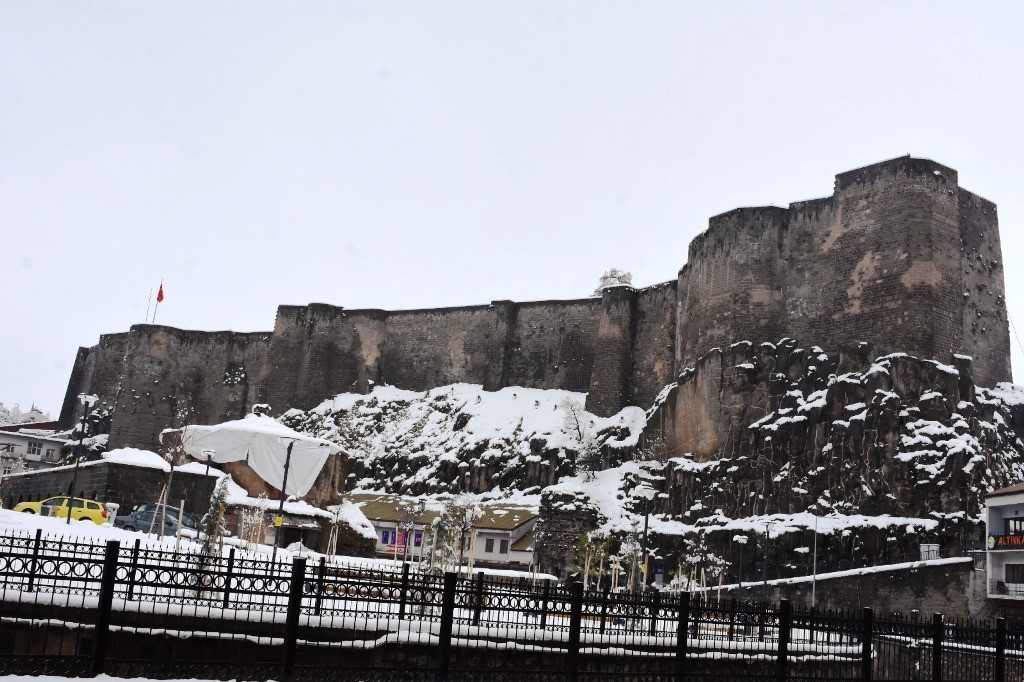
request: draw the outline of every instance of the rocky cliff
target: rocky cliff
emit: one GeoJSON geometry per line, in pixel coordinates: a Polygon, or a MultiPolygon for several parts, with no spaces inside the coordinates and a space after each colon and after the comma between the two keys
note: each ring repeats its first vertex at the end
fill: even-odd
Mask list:
{"type": "Polygon", "coordinates": [[[548,544],[542,551],[550,562],[561,563],[580,525],[581,509],[591,510],[588,529],[620,534],[637,533],[646,503],[635,494],[640,486],[651,486],[659,492],[652,505],[652,538],[665,556],[694,557],[697,537],[707,564],[709,553],[721,559],[734,579],[738,573],[738,545],[749,542],[747,565],[764,550],[764,535],[773,537],[770,564],[783,574],[805,570],[816,524],[821,537],[820,550],[837,569],[914,557],[921,542],[939,543],[944,554],[963,554],[978,542],[984,493],[1024,479],[1024,447],[1015,428],[1024,421],[1024,392],[1005,383],[989,390],[974,386],[970,358],[957,356],[954,366],[897,353],[871,360],[870,346],[857,343],[835,354],[786,339],[776,344],[739,343],[710,352],[664,391],[650,412],[639,451],[655,456],[603,473],[590,483],[574,477],[544,491],[548,544]]]}

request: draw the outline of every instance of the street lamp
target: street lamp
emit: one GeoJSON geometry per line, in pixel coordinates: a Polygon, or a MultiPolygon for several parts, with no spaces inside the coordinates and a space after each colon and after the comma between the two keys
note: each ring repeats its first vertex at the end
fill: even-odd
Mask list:
{"type": "Polygon", "coordinates": [[[657,491],[650,487],[646,486],[640,486],[634,492],[645,500],[645,517],[643,534],[642,539],[642,554],[643,558],[641,584],[641,590],[646,587],[649,554],[647,546],[650,510],[650,503],[657,495],[657,491]]]}
{"type": "Polygon", "coordinates": [[[743,577],[743,548],[749,539],[743,535],[736,535],[733,539],[739,546],[738,584],[742,589],[743,577]]]}
{"type": "Polygon", "coordinates": [[[98,400],[98,396],[89,394],[79,394],[78,398],[84,407],[80,427],[80,432],[79,439],[76,450],[75,464],[71,481],[68,492],[68,508],[66,522],[69,526],[72,515],[72,501],[74,497],[74,490],[77,484],[77,478],[80,462],[82,455],[83,445],[87,424],[87,417],[92,407],[98,400]]]}

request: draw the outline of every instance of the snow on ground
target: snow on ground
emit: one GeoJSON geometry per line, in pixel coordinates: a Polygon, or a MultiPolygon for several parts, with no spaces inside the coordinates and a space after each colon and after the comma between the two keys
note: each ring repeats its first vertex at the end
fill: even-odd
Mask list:
{"type": "MultiPolygon", "coordinates": [[[[827,580],[901,570],[911,570],[926,567],[973,563],[973,557],[953,557],[875,566],[790,578],[762,581],[755,578],[744,582],[742,586],[749,588],[751,585],[764,584],[768,586],[787,585],[801,583],[819,582],[827,580]]],[[[712,593],[717,591],[738,588],[740,584],[724,584],[726,585],[703,588],[704,592],[712,593]]]]}
{"type": "MultiPolygon", "coordinates": [[[[69,678],[65,676],[51,676],[47,675],[39,676],[10,675],[8,676],[0,676],[0,680],[7,682],[68,682],[69,678]]],[[[100,674],[89,679],[99,682],[149,682],[150,678],[134,678],[114,677],[100,674]]],[[[209,681],[191,679],[161,679],[160,682],[215,682],[211,680],[209,681]]],[[[272,679],[266,682],[274,682],[272,679]]]]}

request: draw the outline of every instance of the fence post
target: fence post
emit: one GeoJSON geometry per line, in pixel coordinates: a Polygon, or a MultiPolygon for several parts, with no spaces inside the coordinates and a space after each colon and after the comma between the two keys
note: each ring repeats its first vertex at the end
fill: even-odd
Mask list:
{"type": "Polygon", "coordinates": [[[677,630],[677,638],[675,656],[675,675],[677,680],[682,681],[686,674],[686,660],[688,648],[689,611],[690,601],[690,592],[682,592],[679,598],[679,608],[677,630]]]}
{"type": "Polygon", "coordinates": [[[540,624],[540,627],[543,631],[546,627],[548,604],[550,592],[550,579],[545,579],[542,594],[542,600],[540,624]]]}
{"type": "MultiPolygon", "coordinates": [[[[400,589],[400,601],[398,618],[400,621],[404,619],[407,605],[407,595],[409,587],[410,566],[408,562],[403,562],[400,589]]],[[[323,559],[321,559],[321,564],[322,566],[323,559]]]]}
{"type": "Polygon", "coordinates": [[[652,636],[656,635],[657,622],[660,609],[660,601],[661,595],[660,590],[655,589],[652,596],[651,615],[651,622],[649,634],[652,636]]]}
{"type": "Polygon", "coordinates": [[[865,607],[862,612],[863,614],[861,638],[862,647],[861,666],[861,680],[865,682],[870,682],[872,677],[873,663],[873,649],[872,645],[873,631],[873,611],[871,607],[865,607]]]}
{"type": "Polygon", "coordinates": [[[1005,618],[999,616],[996,620],[995,636],[996,640],[995,645],[995,682],[1005,682],[1006,634],[1006,623],[1005,618]]]}
{"type": "Polygon", "coordinates": [[[610,586],[605,586],[603,591],[600,624],[600,634],[605,634],[608,605],[610,597],[610,586]]]}
{"type": "Polygon", "coordinates": [[[136,579],[136,575],[138,563],[138,558],[140,547],[140,539],[136,538],[133,545],[128,574],[127,579],[127,589],[126,600],[130,601],[134,598],[134,594],[136,579]]]}
{"type": "Polygon", "coordinates": [[[790,639],[792,620],[792,608],[790,600],[782,599],[779,605],[778,640],[777,665],[777,678],[779,682],[783,682],[787,679],[788,665],[788,651],[790,639]]]}
{"type": "Polygon", "coordinates": [[[437,678],[438,682],[445,682],[448,678],[448,674],[450,662],[452,632],[453,628],[455,596],[457,581],[457,574],[448,571],[444,576],[443,590],[438,647],[438,663],[437,678]]]}
{"type": "Polygon", "coordinates": [[[38,557],[40,549],[42,529],[37,527],[35,534],[34,542],[32,552],[27,587],[26,591],[30,592],[34,591],[35,576],[37,569],[38,557]]]}
{"type": "Polygon", "coordinates": [[[933,618],[932,672],[933,682],[941,682],[942,678],[942,653],[943,625],[941,613],[934,613],[933,618]]]}
{"type": "Polygon", "coordinates": [[[474,594],[474,607],[473,624],[478,626],[480,622],[484,595],[484,573],[480,571],[477,575],[476,584],[474,594]]]}
{"type": "Polygon", "coordinates": [[[573,582],[571,586],[571,604],[569,634],[567,656],[567,681],[572,682],[578,681],[579,669],[580,641],[582,620],[583,586],[581,582],[573,582]]]}
{"type": "Polygon", "coordinates": [[[305,580],[306,559],[301,557],[293,558],[289,589],[289,596],[284,635],[282,662],[282,681],[289,682],[294,678],[294,668],[298,631],[298,624],[305,580]]]}
{"type": "Polygon", "coordinates": [[[229,551],[228,560],[226,570],[224,586],[224,591],[223,608],[226,609],[229,607],[233,574],[233,568],[235,556],[235,549],[233,546],[229,551]]]}
{"type": "Polygon", "coordinates": [[[95,630],[95,635],[91,667],[91,674],[95,676],[103,673],[104,669],[109,628],[120,543],[114,539],[106,544],[98,603],[98,609],[95,630]]]}

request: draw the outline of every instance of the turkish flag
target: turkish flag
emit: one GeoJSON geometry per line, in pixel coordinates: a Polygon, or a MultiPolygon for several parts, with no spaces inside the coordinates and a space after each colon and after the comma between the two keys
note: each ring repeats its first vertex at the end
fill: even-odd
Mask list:
{"type": "Polygon", "coordinates": [[[162,282],[161,282],[158,293],[156,299],[158,303],[163,301],[164,299],[164,294],[162,282]]]}

